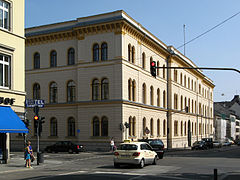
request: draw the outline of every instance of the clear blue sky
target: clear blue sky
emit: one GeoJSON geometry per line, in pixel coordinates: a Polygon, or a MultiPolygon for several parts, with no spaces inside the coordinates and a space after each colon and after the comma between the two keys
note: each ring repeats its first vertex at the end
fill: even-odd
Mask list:
{"type": "MultiPolygon", "coordinates": [[[[25,28],[30,27],[72,20],[77,18],[109,12],[117,10],[123,10],[134,19],[142,25],[167,45],[172,45],[178,47],[183,44],[183,24],[186,24],[186,42],[192,39],[240,11],[240,0],[198,0],[200,1],[191,0],[104,0],[25,0],[26,7],[25,10],[25,28]]],[[[191,43],[186,46],[186,56],[192,60],[196,65],[204,67],[230,67],[240,69],[240,14],[217,28],[191,43]]],[[[240,94],[240,74],[235,72],[227,71],[204,71],[204,74],[214,81],[215,86],[214,97],[214,101],[227,101],[232,99],[235,94],[240,94]]],[[[184,49],[179,49],[182,53],[184,49]]]]}

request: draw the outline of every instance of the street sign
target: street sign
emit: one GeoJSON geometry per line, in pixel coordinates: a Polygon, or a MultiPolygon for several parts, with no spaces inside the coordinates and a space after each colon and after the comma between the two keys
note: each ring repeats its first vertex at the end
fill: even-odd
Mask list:
{"type": "Polygon", "coordinates": [[[31,108],[36,107],[34,106],[38,106],[40,108],[44,107],[45,101],[41,99],[34,100],[32,99],[26,99],[25,102],[25,106],[31,108]]]}

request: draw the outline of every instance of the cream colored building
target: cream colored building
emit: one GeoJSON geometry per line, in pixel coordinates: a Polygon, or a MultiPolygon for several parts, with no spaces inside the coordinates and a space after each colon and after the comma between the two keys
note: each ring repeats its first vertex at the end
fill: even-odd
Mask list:
{"type": "MultiPolygon", "coordinates": [[[[25,0],[0,0],[0,109],[6,109],[5,106],[10,106],[9,112],[13,109],[19,116],[23,121],[25,111],[24,104],[26,92],[25,94],[25,40],[24,27],[24,12],[25,0]]],[[[17,129],[13,130],[8,129],[1,123],[12,123],[7,119],[3,119],[5,110],[1,110],[0,125],[0,149],[4,143],[6,147],[7,156],[9,155],[10,145],[10,134],[5,132],[10,132],[17,131],[17,129]],[[6,139],[6,145],[5,143],[4,136],[6,139]]],[[[23,146],[24,144],[23,137],[18,135],[18,133],[13,133],[12,137],[19,140],[23,146]]],[[[20,124],[24,125],[21,120],[20,124]]],[[[19,118],[15,120],[20,120],[19,118]]]]}
{"type": "MultiPolygon", "coordinates": [[[[41,138],[42,147],[60,140],[69,140],[85,144],[88,149],[109,148],[110,138],[114,136],[115,142],[120,142],[127,138],[136,140],[143,137],[160,138],[166,143],[167,135],[167,111],[171,112],[168,119],[169,125],[169,147],[186,147],[202,137],[210,137],[213,132],[213,82],[199,70],[193,69],[188,70],[184,69],[169,69],[170,79],[168,83],[167,82],[167,69],[158,69],[156,79],[150,75],[150,62],[155,60],[159,67],[167,67],[167,58],[170,66],[179,67],[197,67],[194,63],[175,49],[166,45],[123,11],[116,11],[109,13],[81,18],[71,21],[30,28],[26,29],[26,81],[27,99],[45,99],[45,107],[40,109],[39,115],[46,117],[41,138]],[[184,112],[185,106],[189,106],[189,113],[184,112]],[[170,56],[170,49],[174,51],[175,55],[170,56]],[[167,95],[170,99],[167,108],[167,95]],[[126,129],[125,123],[129,123],[129,128],[126,129]],[[167,92],[167,83],[170,91],[167,92]]],[[[36,139],[33,122],[29,138],[36,139]]],[[[28,108],[28,118],[33,118],[33,110],[28,108]]]]}

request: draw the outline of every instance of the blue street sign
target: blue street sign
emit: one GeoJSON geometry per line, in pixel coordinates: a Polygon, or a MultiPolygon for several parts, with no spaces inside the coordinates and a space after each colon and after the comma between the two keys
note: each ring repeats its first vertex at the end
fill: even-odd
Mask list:
{"type": "Polygon", "coordinates": [[[32,99],[26,99],[25,102],[25,106],[28,107],[32,108],[36,106],[38,106],[40,108],[44,107],[45,101],[41,99],[34,100],[32,99]]]}

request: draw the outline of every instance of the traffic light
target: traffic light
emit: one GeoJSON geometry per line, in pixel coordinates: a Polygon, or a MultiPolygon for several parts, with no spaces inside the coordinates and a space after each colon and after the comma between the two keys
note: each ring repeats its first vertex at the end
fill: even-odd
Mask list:
{"type": "Polygon", "coordinates": [[[124,123],[126,124],[124,124],[126,128],[129,128],[130,126],[130,124],[126,122],[124,123]]]}
{"type": "Polygon", "coordinates": [[[35,122],[36,121],[40,120],[39,119],[39,118],[36,114],[34,117],[35,122]]]}
{"type": "Polygon", "coordinates": [[[41,136],[42,130],[42,124],[46,122],[42,120],[46,119],[44,118],[46,117],[39,117],[39,136],[41,136]]]}
{"type": "Polygon", "coordinates": [[[151,74],[153,77],[156,77],[156,62],[154,61],[153,60],[150,64],[150,68],[151,74]]]}

